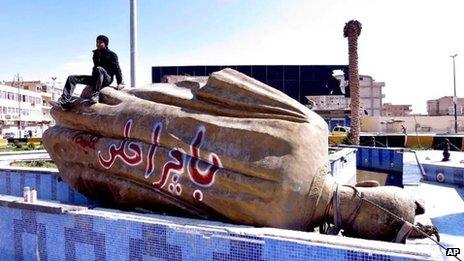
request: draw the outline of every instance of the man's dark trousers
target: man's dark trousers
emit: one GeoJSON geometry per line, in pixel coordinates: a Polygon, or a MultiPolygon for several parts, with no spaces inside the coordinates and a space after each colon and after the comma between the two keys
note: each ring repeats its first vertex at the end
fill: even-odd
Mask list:
{"type": "Polygon", "coordinates": [[[113,79],[107,72],[104,68],[100,67],[93,67],[92,74],[91,76],[87,75],[72,75],[68,77],[63,91],[62,98],[63,102],[71,102],[72,95],[77,84],[81,84],[90,85],[92,88],[92,96],[97,96],[102,88],[108,86],[112,83],[113,79]]]}

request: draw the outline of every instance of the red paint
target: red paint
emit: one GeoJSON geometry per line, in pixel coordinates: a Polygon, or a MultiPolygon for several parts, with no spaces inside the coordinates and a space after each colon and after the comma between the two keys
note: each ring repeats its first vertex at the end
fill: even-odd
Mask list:
{"type": "MultiPolygon", "coordinates": [[[[217,172],[222,166],[221,161],[217,155],[212,152],[209,156],[209,161],[200,160],[200,149],[205,139],[205,127],[200,127],[192,141],[190,147],[190,156],[180,149],[175,148],[169,151],[169,156],[170,160],[163,165],[162,172],[158,179],[152,183],[156,188],[161,189],[166,185],[172,171],[177,174],[171,178],[174,183],[169,184],[168,190],[179,195],[183,192],[181,186],[178,182],[185,169],[187,168],[191,182],[203,187],[210,187],[214,182],[215,176],[217,172]],[[204,169],[200,169],[199,164],[201,162],[207,167],[204,169]]],[[[110,168],[118,158],[130,166],[139,165],[142,161],[142,154],[141,145],[135,142],[129,141],[133,120],[128,120],[125,125],[124,130],[124,139],[118,146],[115,144],[111,144],[108,150],[109,158],[105,159],[102,155],[101,151],[97,151],[100,164],[105,168],[110,168]]],[[[160,139],[162,128],[162,123],[156,123],[152,131],[151,144],[146,155],[146,166],[144,176],[147,180],[154,172],[155,166],[155,158],[160,139]]],[[[196,190],[193,195],[195,199],[200,201],[204,198],[201,190],[196,190]]],[[[85,146],[96,146],[86,144],[85,146]]]]}
{"type": "MultiPolygon", "coordinates": [[[[125,163],[131,166],[139,165],[142,161],[142,155],[141,146],[137,143],[126,140],[122,140],[118,147],[112,143],[109,148],[109,158],[107,159],[103,158],[101,151],[98,151],[98,156],[100,164],[105,168],[108,169],[113,165],[117,158],[119,158],[125,163]],[[128,154],[127,151],[130,151],[132,155],[128,154]]],[[[128,120],[124,128],[124,138],[129,138],[132,125],[132,120],[128,120]]]]}
{"type": "Polygon", "coordinates": [[[183,172],[184,160],[184,154],[180,151],[178,149],[174,149],[170,151],[169,152],[169,156],[173,161],[168,162],[163,166],[163,170],[161,176],[158,181],[153,182],[153,185],[158,188],[162,188],[166,183],[167,179],[168,181],[168,176],[171,171],[176,171],[174,172],[182,173],[183,172]]]}
{"type": "Polygon", "coordinates": [[[162,127],[162,123],[157,123],[159,124],[156,124],[152,132],[152,135],[151,140],[152,144],[150,145],[149,150],[147,154],[147,159],[146,157],[147,164],[145,172],[144,177],[147,178],[153,173],[155,166],[155,161],[154,157],[156,153],[157,149],[159,145],[159,141],[161,133],[162,127]]]}
{"type": "Polygon", "coordinates": [[[205,132],[205,127],[200,127],[193,141],[190,146],[191,157],[189,157],[189,161],[188,168],[190,177],[192,181],[198,185],[206,187],[211,186],[214,182],[214,178],[216,173],[221,166],[222,168],[222,164],[219,158],[216,154],[211,153],[209,157],[209,162],[207,167],[205,170],[201,170],[198,166],[198,163],[203,160],[200,160],[200,148],[204,140],[205,132]]]}
{"type": "Polygon", "coordinates": [[[176,184],[175,189],[176,194],[179,195],[182,193],[182,189],[180,184],[176,184]]]}
{"type": "Polygon", "coordinates": [[[77,144],[82,148],[84,149],[86,148],[95,149],[96,144],[100,138],[97,136],[89,134],[79,133],[80,134],[76,134],[73,138],[73,141],[77,144]]]}
{"type": "Polygon", "coordinates": [[[202,191],[197,189],[197,190],[194,191],[193,194],[194,199],[198,201],[202,201],[203,199],[203,195],[202,191]]]}

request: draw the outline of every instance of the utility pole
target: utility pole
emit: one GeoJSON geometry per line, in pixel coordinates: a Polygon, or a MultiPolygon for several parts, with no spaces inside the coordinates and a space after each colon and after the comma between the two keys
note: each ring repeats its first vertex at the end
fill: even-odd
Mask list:
{"type": "Polygon", "coordinates": [[[135,0],[130,0],[130,51],[131,55],[130,60],[131,58],[131,87],[136,87],[136,72],[137,40],[137,1],[135,0]]]}
{"type": "Polygon", "coordinates": [[[17,87],[18,91],[17,95],[18,99],[18,108],[19,112],[18,117],[18,128],[19,136],[17,137],[21,138],[22,129],[21,118],[21,97],[20,90],[22,86],[22,80],[18,72],[16,76],[17,82],[17,87]]]}
{"type": "Polygon", "coordinates": [[[457,101],[456,88],[456,84],[455,67],[455,57],[459,54],[455,54],[450,56],[453,60],[453,76],[454,94],[453,100],[454,102],[454,108],[455,128],[455,134],[459,133],[458,132],[457,114],[457,101]]]}
{"type": "Polygon", "coordinates": [[[53,101],[57,100],[55,96],[55,82],[57,78],[56,76],[52,76],[51,78],[53,82],[52,89],[52,100],[55,100],[53,101]]]}

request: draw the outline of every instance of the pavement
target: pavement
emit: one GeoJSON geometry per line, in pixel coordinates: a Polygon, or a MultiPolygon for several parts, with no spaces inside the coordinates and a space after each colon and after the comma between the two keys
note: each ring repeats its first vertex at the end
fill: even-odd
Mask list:
{"type": "Polygon", "coordinates": [[[0,167],[9,167],[11,162],[19,160],[49,160],[50,158],[49,154],[44,150],[38,150],[36,151],[31,151],[9,152],[4,152],[0,153],[0,167]]]}
{"type": "MultiPolygon", "coordinates": [[[[403,179],[405,188],[422,200],[425,205],[426,212],[425,215],[439,231],[441,242],[446,247],[457,247],[461,249],[461,253],[458,257],[464,260],[464,187],[460,187],[456,185],[449,185],[435,182],[421,181],[422,174],[413,152],[404,152],[403,179]]],[[[442,163],[441,160],[443,158],[442,151],[417,151],[417,157],[420,163],[436,164],[445,164],[456,167],[464,167],[464,163],[460,163],[464,160],[464,152],[451,152],[451,161],[446,163],[442,163]]],[[[444,259],[454,260],[443,255],[444,259]]]]}

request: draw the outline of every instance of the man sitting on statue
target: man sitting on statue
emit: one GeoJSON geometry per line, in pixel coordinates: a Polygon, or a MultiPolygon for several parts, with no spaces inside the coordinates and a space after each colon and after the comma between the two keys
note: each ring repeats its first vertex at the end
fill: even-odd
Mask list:
{"type": "Polygon", "coordinates": [[[101,88],[109,86],[113,81],[115,75],[118,86],[115,88],[119,90],[124,88],[123,78],[116,53],[108,49],[109,38],[103,35],[99,35],[96,39],[96,45],[97,49],[93,51],[93,60],[94,66],[92,71],[92,75],[72,75],[68,77],[62,95],[59,99],[57,105],[65,109],[69,109],[75,100],[72,95],[77,84],[83,84],[91,86],[91,96],[87,101],[91,103],[97,103],[99,100],[99,95],[101,88]]]}

